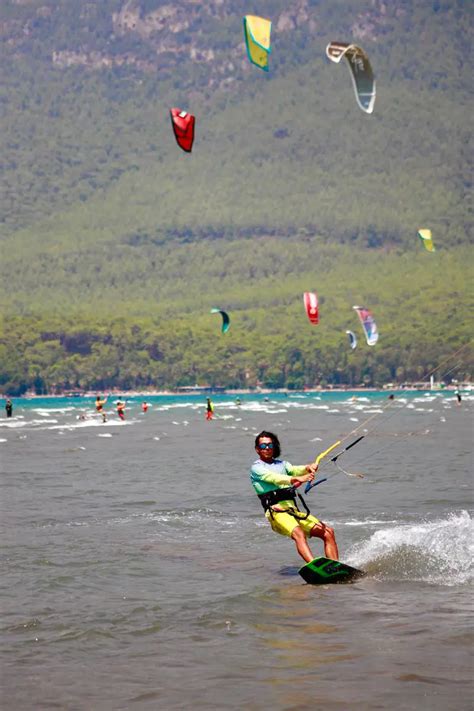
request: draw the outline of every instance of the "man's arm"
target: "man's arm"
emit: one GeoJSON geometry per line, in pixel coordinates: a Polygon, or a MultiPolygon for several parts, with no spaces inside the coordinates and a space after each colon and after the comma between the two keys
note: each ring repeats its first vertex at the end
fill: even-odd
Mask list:
{"type": "Polygon", "coordinates": [[[256,462],[252,467],[252,473],[257,479],[266,483],[281,487],[294,485],[298,487],[303,483],[314,480],[314,465],[294,466],[285,461],[285,466],[286,474],[276,472],[269,467],[263,462],[256,462]]]}
{"type": "Polygon", "coordinates": [[[291,486],[291,477],[287,474],[280,473],[267,466],[264,462],[256,462],[252,467],[252,472],[258,480],[277,486],[291,486]]]}
{"type": "Polygon", "coordinates": [[[285,462],[285,468],[290,476],[291,484],[298,488],[301,484],[315,480],[314,479],[314,475],[318,468],[316,464],[312,463],[307,465],[301,465],[297,466],[292,465],[288,462],[285,462]]]}

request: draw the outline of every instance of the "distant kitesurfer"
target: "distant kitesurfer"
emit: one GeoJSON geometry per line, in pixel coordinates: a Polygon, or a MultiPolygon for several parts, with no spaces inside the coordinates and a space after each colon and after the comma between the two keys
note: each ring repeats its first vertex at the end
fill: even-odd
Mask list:
{"type": "Polygon", "coordinates": [[[97,413],[101,415],[102,417],[103,422],[106,422],[107,420],[106,414],[103,408],[107,401],[107,398],[102,399],[99,395],[96,398],[96,400],[95,405],[97,413]]]}
{"type": "Polygon", "coordinates": [[[142,412],[145,413],[147,412],[149,406],[147,402],[145,401],[143,401],[141,406],[142,412]]]}
{"type": "Polygon", "coordinates": [[[213,404],[210,399],[211,398],[207,398],[206,401],[206,420],[212,420],[213,418],[214,408],[213,404]]]}
{"type": "Polygon", "coordinates": [[[5,406],[6,416],[7,418],[11,418],[12,417],[13,409],[13,404],[11,400],[7,398],[5,406]]]}
{"type": "Polygon", "coordinates": [[[124,412],[125,408],[125,403],[120,400],[118,400],[116,404],[117,412],[118,417],[122,420],[125,420],[124,412]]]}
{"type": "Polygon", "coordinates": [[[255,439],[255,448],[259,458],[252,464],[250,477],[252,484],[265,510],[265,515],[274,531],[292,538],[299,554],[307,563],[315,559],[306,539],[314,537],[324,540],[325,557],[335,560],[340,559],[333,529],[309,513],[303,499],[295,491],[303,483],[313,481],[318,467],[315,463],[299,466],[294,466],[280,459],[280,445],[277,435],[263,430],[255,439]],[[297,495],[306,510],[300,512],[297,502],[297,495]]]}
{"type": "Polygon", "coordinates": [[[456,388],[455,393],[457,400],[457,405],[460,406],[462,402],[462,398],[459,390],[457,389],[456,388]]]}

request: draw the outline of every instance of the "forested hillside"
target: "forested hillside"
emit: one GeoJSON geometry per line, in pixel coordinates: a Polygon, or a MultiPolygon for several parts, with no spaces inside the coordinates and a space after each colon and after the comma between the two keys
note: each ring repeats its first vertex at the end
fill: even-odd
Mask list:
{"type": "MultiPolygon", "coordinates": [[[[258,8],[227,0],[205,3],[140,0],[64,1],[8,0],[0,7],[1,59],[5,72],[0,94],[2,173],[1,250],[3,321],[0,387],[11,394],[33,387],[40,391],[97,387],[165,387],[202,382],[237,387],[263,385],[297,387],[319,383],[379,383],[420,377],[471,338],[468,316],[473,301],[472,226],[468,203],[472,172],[470,153],[471,71],[468,63],[473,11],[466,2],[413,2],[272,0],[259,3],[258,8]],[[369,54],[378,80],[374,114],[366,115],[357,107],[348,70],[325,59],[325,44],[334,39],[360,43],[369,54]],[[257,12],[273,20],[273,46],[268,75],[247,62],[242,31],[242,15],[257,12]],[[358,330],[353,303],[372,307],[381,333],[377,346],[349,349],[344,330],[358,330]],[[174,140],[167,112],[176,105],[196,114],[196,138],[192,154],[182,153],[174,140]],[[321,301],[321,324],[311,327],[303,311],[302,293],[316,289],[321,301]],[[425,252],[416,237],[419,226],[432,229],[437,252],[425,252]],[[208,312],[215,305],[231,313],[231,330],[222,336],[217,318],[208,312]]],[[[473,360],[466,348],[456,376],[468,378],[473,360]]]]}

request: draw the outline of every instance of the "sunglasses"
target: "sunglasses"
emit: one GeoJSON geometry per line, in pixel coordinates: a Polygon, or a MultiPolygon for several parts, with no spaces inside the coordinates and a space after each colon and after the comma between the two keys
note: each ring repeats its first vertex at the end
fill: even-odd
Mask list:
{"type": "Polygon", "coordinates": [[[273,443],[262,443],[258,445],[258,448],[262,450],[271,449],[273,449],[274,446],[273,443]]]}

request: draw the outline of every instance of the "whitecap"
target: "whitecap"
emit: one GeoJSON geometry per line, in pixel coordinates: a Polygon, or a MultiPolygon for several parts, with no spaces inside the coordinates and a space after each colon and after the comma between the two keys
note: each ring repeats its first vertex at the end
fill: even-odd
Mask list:
{"type": "Polygon", "coordinates": [[[77,410],[76,409],[75,407],[53,408],[48,408],[50,407],[46,408],[42,408],[32,409],[32,412],[35,412],[42,415],[46,415],[46,416],[50,413],[64,413],[77,410]]]}

